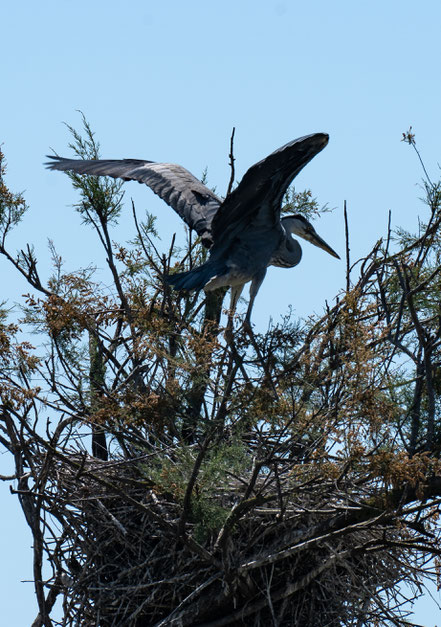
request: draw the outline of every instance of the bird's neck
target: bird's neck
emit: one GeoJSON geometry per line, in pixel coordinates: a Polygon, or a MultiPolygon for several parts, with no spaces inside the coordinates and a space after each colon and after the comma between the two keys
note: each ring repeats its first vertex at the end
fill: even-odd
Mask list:
{"type": "Polygon", "coordinates": [[[300,262],[302,255],[302,250],[298,241],[292,237],[291,232],[283,224],[285,236],[273,257],[271,261],[271,265],[282,267],[294,267],[300,262]]]}

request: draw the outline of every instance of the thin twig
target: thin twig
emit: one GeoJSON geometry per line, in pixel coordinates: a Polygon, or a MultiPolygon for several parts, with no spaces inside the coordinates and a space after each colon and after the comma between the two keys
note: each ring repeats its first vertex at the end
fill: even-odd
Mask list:
{"type": "Polygon", "coordinates": [[[350,258],[349,235],[348,219],[347,208],[347,204],[345,199],[344,204],[344,212],[345,232],[346,254],[346,291],[349,292],[350,290],[350,258]]]}
{"type": "Polygon", "coordinates": [[[234,184],[235,176],[235,168],[234,163],[235,161],[233,147],[234,149],[234,143],[235,127],[233,127],[230,139],[230,145],[229,162],[231,173],[226,195],[227,197],[231,192],[234,184]]]}

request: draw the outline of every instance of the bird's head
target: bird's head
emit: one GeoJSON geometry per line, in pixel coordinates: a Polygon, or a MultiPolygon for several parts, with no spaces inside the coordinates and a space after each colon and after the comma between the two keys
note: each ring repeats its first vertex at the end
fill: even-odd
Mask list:
{"type": "Polygon", "coordinates": [[[308,241],[318,247],[324,250],[334,257],[340,259],[339,255],[319,236],[310,222],[301,214],[295,214],[295,215],[283,217],[281,221],[283,226],[287,232],[298,236],[308,241]]]}

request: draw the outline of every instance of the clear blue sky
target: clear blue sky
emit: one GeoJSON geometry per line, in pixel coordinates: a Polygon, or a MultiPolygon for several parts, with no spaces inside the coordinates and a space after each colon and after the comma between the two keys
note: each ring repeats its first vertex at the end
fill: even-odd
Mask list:
{"type": "MultiPolygon", "coordinates": [[[[344,252],[343,200],[349,201],[352,258],[363,256],[385,231],[390,208],[393,224],[416,230],[418,215],[424,215],[418,184],[422,176],[414,153],[400,141],[402,132],[412,125],[429,172],[436,179],[441,158],[440,2],[325,0],[303,2],[284,0],[223,0],[219,2],[178,0],[115,2],[68,0],[29,2],[8,3],[2,10],[2,58],[0,112],[0,139],[9,164],[8,185],[24,192],[32,210],[13,238],[16,247],[33,242],[41,259],[42,275],[49,273],[47,239],[52,238],[70,270],[94,260],[94,241],[70,206],[76,199],[65,176],[43,169],[44,156],[52,149],[67,155],[68,134],[61,121],[79,126],[78,108],[85,113],[101,142],[103,158],[131,157],[180,163],[199,176],[207,165],[210,185],[224,194],[229,177],[228,146],[232,126],[236,126],[237,179],[249,166],[292,138],[321,130],[330,133],[330,145],[298,176],[297,188],[310,187],[321,202],[337,209],[316,223],[316,228],[337,252],[344,252]]],[[[259,329],[265,329],[271,316],[277,322],[291,304],[298,317],[321,311],[326,298],[330,303],[344,282],[344,264],[305,243],[302,265],[293,270],[271,269],[255,304],[254,321],[259,329]]],[[[29,625],[36,613],[31,584],[19,584],[20,579],[31,579],[30,538],[14,499],[1,484],[0,551],[2,558],[0,593],[3,623],[11,627],[29,625]]],[[[127,184],[127,198],[133,195],[139,209],[157,212],[165,249],[173,231],[182,232],[182,225],[169,208],[144,187],[127,184]]],[[[17,300],[27,289],[1,259],[2,299],[17,300]]],[[[415,619],[430,627],[436,624],[437,606],[427,597],[420,605],[415,619]]],[[[129,211],[123,216],[117,237],[132,237],[129,211]]],[[[7,458],[0,456],[0,473],[10,470],[7,458]]]]}

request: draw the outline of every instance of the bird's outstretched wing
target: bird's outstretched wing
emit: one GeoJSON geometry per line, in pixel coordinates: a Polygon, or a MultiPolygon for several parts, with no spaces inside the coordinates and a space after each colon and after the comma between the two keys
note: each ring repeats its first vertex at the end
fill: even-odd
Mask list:
{"type": "Polygon", "coordinates": [[[162,199],[177,212],[190,228],[194,229],[208,248],[211,244],[211,223],[221,204],[221,200],[210,190],[187,170],[179,165],[132,159],[116,160],[80,160],[70,159],[54,156],[48,156],[52,160],[45,164],[51,170],[71,171],[82,174],[120,178],[126,181],[133,180],[147,185],[162,199]]]}
{"type": "Polygon", "coordinates": [[[264,159],[250,167],[237,187],[225,200],[221,208],[214,217],[212,226],[213,240],[217,246],[226,247],[238,233],[242,232],[253,223],[259,223],[259,228],[271,228],[279,224],[281,204],[285,193],[294,178],[309,161],[327,145],[329,136],[323,133],[317,133],[296,139],[275,151],[264,159]]]}

